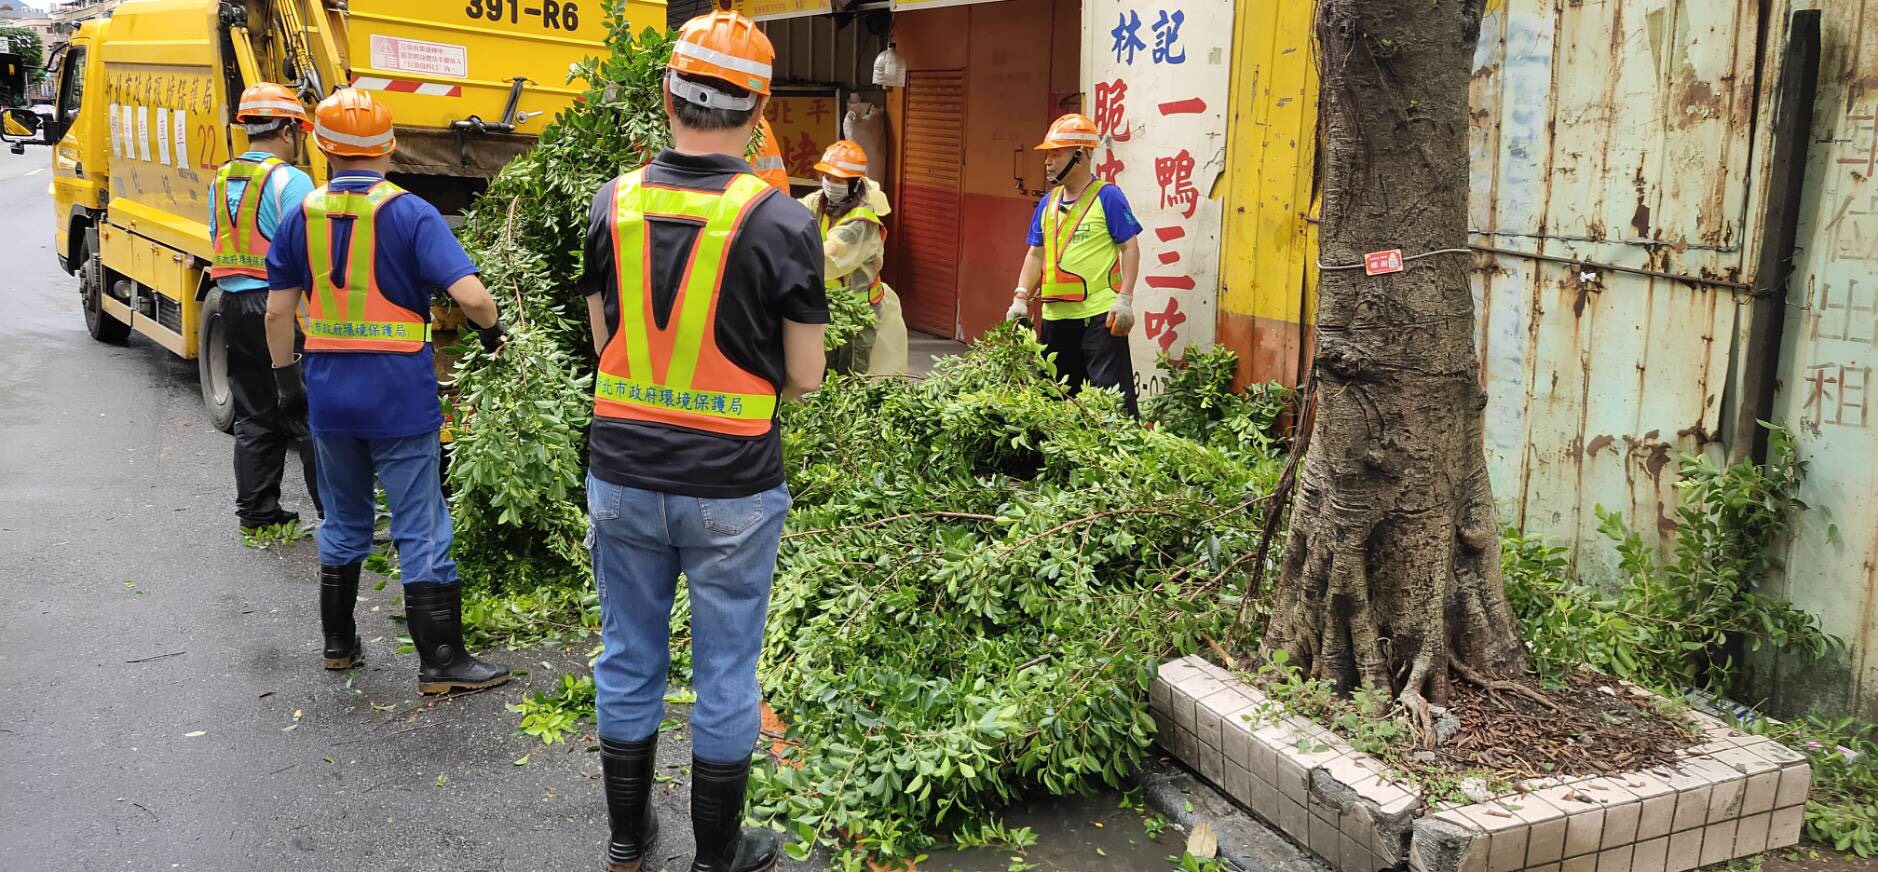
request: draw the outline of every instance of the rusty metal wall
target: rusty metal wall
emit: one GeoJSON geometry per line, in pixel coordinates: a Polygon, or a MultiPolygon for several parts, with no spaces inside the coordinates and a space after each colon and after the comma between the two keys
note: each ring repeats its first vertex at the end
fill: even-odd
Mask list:
{"type": "MultiPolygon", "coordinates": [[[[1502,520],[1569,548],[1580,577],[1610,586],[1620,579],[1614,545],[1599,532],[1598,508],[1615,512],[1662,548],[1675,528],[1677,461],[1686,452],[1721,460],[1733,440],[1751,299],[1739,284],[1754,278],[1767,192],[1774,92],[1792,10],[1823,10],[1822,58],[1772,419],[1794,431],[1799,457],[1810,465],[1801,496],[1809,505],[1787,547],[1785,575],[1763,587],[1814,616],[1846,645],[1823,660],[1750,655],[1742,698],[1784,715],[1809,709],[1878,719],[1878,414],[1873,407],[1878,348],[1878,0],[1489,0],[1471,86],[1470,225],[1474,245],[1697,277],[1707,284],[1504,254],[1478,254],[1474,284],[1483,382],[1490,392],[1485,435],[1502,520]]],[[[1259,127],[1300,92],[1266,70],[1302,48],[1278,37],[1278,55],[1234,44],[1252,89],[1236,88],[1227,241],[1221,296],[1221,341],[1240,352],[1247,380],[1289,379],[1299,371],[1286,352],[1292,336],[1308,337],[1308,310],[1295,307],[1300,282],[1286,278],[1313,171],[1308,162],[1272,163],[1272,141],[1294,149],[1301,137],[1259,127]],[[1274,251],[1249,244],[1254,229],[1279,243],[1274,251]]]]}
{"type": "MultiPolygon", "coordinates": [[[[1811,708],[1878,719],[1878,412],[1873,412],[1874,368],[1878,359],[1878,161],[1878,0],[1791,0],[1775,6],[1822,9],[1821,60],[1793,275],[1790,281],[1774,418],[1794,430],[1800,457],[1811,463],[1801,497],[1815,508],[1803,516],[1786,558],[1787,573],[1772,591],[1817,616],[1825,630],[1846,641],[1846,649],[1820,662],[1795,657],[1757,669],[1750,692],[1780,712],[1811,708]]],[[[1784,9],[1770,35],[1772,46],[1784,39],[1784,9]]]]}
{"type": "MultiPolygon", "coordinates": [[[[1472,77],[1471,242],[1503,249],[1725,280],[1744,275],[1751,226],[1749,184],[1755,123],[1759,0],[1490,0],[1472,77]]],[[[1649,537],[1673,529],[1675,460],[1681,451],[1716,451],[1740,298],[1733,289],[1505,255],[1478,255],[1475,286],[1483,377],[1490,396],[1485,436],[1503,519],[1571,547],[1581,574],[1594,581],[1615,579],[1616,550],[1598,533],[1597,507],[1621,513],[1649,537]]]]}

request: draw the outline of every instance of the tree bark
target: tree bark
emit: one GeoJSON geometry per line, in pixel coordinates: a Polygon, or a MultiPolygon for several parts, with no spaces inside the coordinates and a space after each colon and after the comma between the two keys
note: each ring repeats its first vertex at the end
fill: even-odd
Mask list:
{"type": "Polygon", "coordinates": [[[1322,101],[1321,130],[1324,188],[1316,354],[1311,375],[1317,415],[1291,507],[1290,527],[1262,652],[1287,651],[1289,663],[1345,692],[1364,685],[1388,689],[1426,725],[1428,704],[1444,702],[1455,661],[1479,674],[1524,670],[1524,650],[1501,581],[1498,526],[1483,450],[1484,391],[1479,382],[1466,230],[1468,195],[1468,83],[1482,0],[1319,0],[1317,30],[1322,101]],[[1402,249],[1404,271],[1370,277],[1361,266],[1366,253],[1402,249]]]}

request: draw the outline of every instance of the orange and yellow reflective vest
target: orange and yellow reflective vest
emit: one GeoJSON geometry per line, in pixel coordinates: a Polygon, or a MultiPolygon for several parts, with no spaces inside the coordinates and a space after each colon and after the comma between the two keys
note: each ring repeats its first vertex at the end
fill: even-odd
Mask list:
{"type": "Polygon", "coordinates": [[[324,185],[309,195],[303,205],[313,288],[309,288],[305,348],[309,351],[350,351],[416,353],[424,348],[431,336],[426,312],[413,311],[389,300],[376,281],[376,221],[382,206],[405,192],[393,183],[382,180],[365,192],[335,191],[324,185]],[[334,274],[333,228],[340,220],[353,223],[343,262],[344,274],[334,274]]]}
{"type": "Polygon", "coordinates": [[[600,356],[595,386],[595,417],[657,423],[730,436],[760,436],[770,431],[780,397],[777,385],[729,360],[715,342],[715,329],[729,251],[752,207],[775,189],[753,174],[738,174],[722,193],[646,184],[642,169],[621,176],[615,185],[612,228],[619,310],[619,317],[600,356]],[[653,280],[649,248],[648,217],[701,224],[664,328],[657,325],[651,299],[653,280]]]}
{"type": "Polygon", "coordinates": [[[751,163],[754,172],[765,181],[786,194],[790,192],[790,182],[776,134],[766,118],[759,122],[763,142],[751,163]]]}
{"type": "Polygon", "coordinates": [[[216,210],[216,234],[212,243],[211,278],[243,276],[267,279],[266,259],[271,243],[261,232],[258,218],[266,186],[273,172],[288,165],[277,157],[270,157],[259,161],[238,157],[220,167],[212,184],[210,208],[216,210]],[[235,182],[245,183],[242,192],[232,213],[228,205],[230,184],[235,182]]]}
{"type": "MultiPolygon", "coordinates": [[[[819,218],[820,238],[826,241],[830,232],[841,225],[855,221],[865,221],[880,227],[881,241],[884,248],[887,231],[882,219],[875,211],[864,205],[857,205],[837,219],[831,220],[825,213],[819,218]]],[[[884,296],[883,283],[880,275],[876,273],[867,289],[870,304],[879,304],[884,296]]],[[[825,291],[832,292],[849,292],[848,276],[831,276],[825,278],[825,291]]]]}
{"type": "Polygon", "coordinates": [[[1096,178],[1087,187],[1076,204],[1064,215],[1061,209],[1062,187],[1052,191],[1044,208],[1042,223],[1044,261],[1040,292],[1043,302],[1077,303],[1086,300],[1092,292],[1119,287],[1120,281],[1120,249],[1108,234],[1105,212],[1098,208],[1100,190],[1107,182],[1096,178]]]}

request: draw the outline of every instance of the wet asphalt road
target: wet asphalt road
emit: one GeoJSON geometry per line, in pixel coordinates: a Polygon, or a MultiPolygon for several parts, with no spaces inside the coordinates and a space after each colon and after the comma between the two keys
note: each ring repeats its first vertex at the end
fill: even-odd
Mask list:
{"type": "MultiPolygon", "coordinates": [[[[597,870],[604,830],[598,758],[583,741],[547,748],[514,732],[516,717],[503,707],[566,671],[583,671],[585,650],[498,652],[491,658],[531,673],[491,692],[435,702],[416,696],[414,655],[397,653],[396,588],[361,591],[360,623],[368,665],[344,674],[318,668],[316,557],[310,542],[264,550],[242,545],[232,509],[231,438],[211,428],[201,408],[194,366],[139,336],[120,346],[99,344],[85,333],[74,280],[58,269],[52,250],[46,149],[16,156],[0,151],[0,504],[0,872],[84,870],[597,870]]],[[[1019,813],[1045,840],[1029,857],[1041,870],[1165,869],[1169,847],[1144,839],[1139,819],[1108,795],[1019,813]]],[[[669,733],[660,751],[676,782],[661,789],[666,835],[657,854],[667,868],[682,869],[691,848],[682,789],[689,748],[669,733]]],[[[1010,852],[982,851],[936,857],[927,870],[1005,870],[1010,852]]],[[[285,504],[310,509],[296,475],[288,475],[285,504]]]]}
{"type": "MultiPolygon", "coordinates": [[[[73,279],[59,271],[50,248],[49,203],[44,148],[20,157],[0,154],[0,290],[7,313],[0,330],[0,755],[0,869],[13,870],[543,870],[594,869],[603,826],[597,759],[579,744],[546,750],[514,734],[514,716],[502,709],[527,687],[582,664],[557,652],[502,652],[501,660],[536,673],[496,691],[436,703],[416,697],[414,656],[396,655],[395,588],[363,592],[359,618],[369,666],[345,674],[318,668],[316,561],[310,542],[271,551],[243,547],[232,510],[231,439],[209,426],[201,408],[194,365],[137,336],[121,347],[96,343],[85,333],[73,279]]],[[[308,503],[296,477],[289,475],[285,503],[305,509],[308,503]]]]}

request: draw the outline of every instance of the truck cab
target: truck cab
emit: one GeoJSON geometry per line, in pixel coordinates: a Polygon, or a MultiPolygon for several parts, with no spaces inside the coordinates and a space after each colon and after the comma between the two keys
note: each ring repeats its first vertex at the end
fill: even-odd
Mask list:
{"type": "Polygon", "coordinates": [[[108,150],[97,143],[91,129],[100,122],[91,115],[102,115],[102,109],[88,105],[85,95],[101,91],[102,68],[93,62],[98,42],[109,26],[109,19],[96,19],[83,23],[60,54],[54,74],[55,94],[51,115],[43,118],[45,139],[52,144],[52,184],[54,207],[54,249],[62,270],[75,276],[90,254],[97,251],[96,239],[89,239],[105,207],[104,182],[109,169],[108,150]]]}

